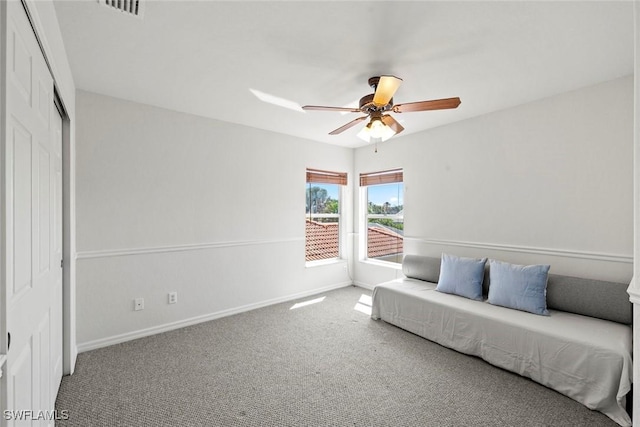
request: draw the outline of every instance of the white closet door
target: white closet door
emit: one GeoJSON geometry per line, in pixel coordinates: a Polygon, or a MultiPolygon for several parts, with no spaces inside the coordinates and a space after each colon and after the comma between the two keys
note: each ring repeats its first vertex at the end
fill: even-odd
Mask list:
{"type": "MultiPolygon", "coordinates": [[[[2,402],[6,411],[53,411],[60,378],[61,366],[62,332],[60,316],[62,303],[61,294],[61,155],[60,140],[56,133],[58,124],[53,99],[53,81],[21,2],[10,0],[5,2],[7,15],[6,66],[6,121],[5,156],[3,165],[5,224],[4,246],[6,295],[4,310],[6,329],[11,337],[4,378],[2,402]]],[[[8,420],[7,425],[53,425],[54,421],[44,418],[31,422],[8,420]]]]}

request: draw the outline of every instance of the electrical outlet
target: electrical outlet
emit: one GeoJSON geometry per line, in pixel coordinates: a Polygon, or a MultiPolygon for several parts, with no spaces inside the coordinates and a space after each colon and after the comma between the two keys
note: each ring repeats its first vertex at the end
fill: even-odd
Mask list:
{"type": "Polygon", "coordinates": [[[138,298],[134,299],[134,310],[136,311],[143,310],[144,308],[144,299],[142,298],[138,298]]]}
{"type": "Polygon", "coordinates": [[[173,304],[177,303],[177,292],[170,292],[168,295],[168,302],[169,304],[173,304]]]}

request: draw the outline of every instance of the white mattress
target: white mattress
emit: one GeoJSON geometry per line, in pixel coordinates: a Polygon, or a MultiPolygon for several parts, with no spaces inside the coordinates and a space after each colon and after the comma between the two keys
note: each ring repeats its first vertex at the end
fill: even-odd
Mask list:
{"type": "Polygon", "coordinates": [[[631,426],[631,419],[625,410],[626,394],[630,391],[632,382],[632,329],[627,325],[564,312],[550,310],[550,316],[541,316],[435,291],[436,284],[413,279],[399,279],[376,286],[373,292],[372,318],[380,319],[457,351],[481,357],[492,364],[530,378],[576,400],[591,409],[600,411],[622,426],[631,426]]]}

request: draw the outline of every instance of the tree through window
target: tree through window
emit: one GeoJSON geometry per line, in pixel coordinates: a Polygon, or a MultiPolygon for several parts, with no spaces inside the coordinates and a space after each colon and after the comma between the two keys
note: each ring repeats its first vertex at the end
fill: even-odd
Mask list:
{"type": "Polygon", "coordinates": [[[305,237],[305,261],[313,261],[340,258],[340,200],[341,186],[347,185],[347,177],[346,173],[331,172],[311,169],[307,169],[306,190],[306,214],[305,237]]]}

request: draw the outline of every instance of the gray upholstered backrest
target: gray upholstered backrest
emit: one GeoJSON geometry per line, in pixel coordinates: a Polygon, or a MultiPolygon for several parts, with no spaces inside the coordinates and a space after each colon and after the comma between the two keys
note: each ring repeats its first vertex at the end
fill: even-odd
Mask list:
{"type": "Polygon", "coordinates": [[[547,304],[548,308],[594,317],[626,324],[632,324],[632,307],[627,292],[628,284],[549,274],[547,289],[547,304]]]}
{"type": "MultiPolygon", "coordinates": [[[[437,283],[439,278],[441,259],[439,258],[415,255],[406,255],[403,260],[403,273],[406,277],[423,280],[430,282],[437,283]]],[[[489,272],[488,263],[486,264],[483,285],[483,294],[488,296],[489,280],[489,272]]]]}
{"type": "Polygon", "coordinates": [[[414,255],[406,255],[403,260],[402,268],[404,275],[410,278],[418,279],[430,282],[437,283],[439,278],[441,260],[438,258],[414,255]]]}
{"type": "MultiPolygon", "coordinates": [[[[624,283],[611,282],[551,274],[549,274],[547,289],[547,305],[550,309],[569,312],[626,324],[632,324],[632,305],[626,292],[628,285],[624,283]]],[[[403,262],[403,272],[405,276],[430,282],[437,283],[439,278],[441,258],[412,255],[405,255],[403,262]]],[[[482,290],[486,296],[490,287],[488,261],[482,290]]]]}
{"type": "Polygon", "coordinates": [[[485,298],[488,297],[489,288],[490,284],[490,274],[489,265],[489,261],[488,259],[485,265],[484,275],[483,284],[483,294],[485,298]]]}

